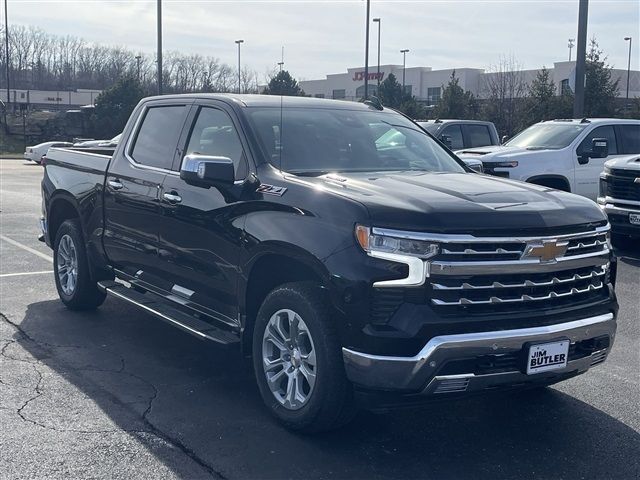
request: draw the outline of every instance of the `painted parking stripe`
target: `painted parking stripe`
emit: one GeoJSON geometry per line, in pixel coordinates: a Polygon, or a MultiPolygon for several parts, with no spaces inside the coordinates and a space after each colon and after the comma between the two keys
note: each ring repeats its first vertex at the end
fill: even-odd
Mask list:
{"type": "Polygon", "coordinates": [[[52,257],[34,249],[20,243],[5,236],[0,234],[0,239],[5,241],[10,244],[29,252],[53,263],[53,259],[52,257]]]}
{"type": "Polygon", "coordinates": [[[48,270],[49,271],[28,272],[11,273],[5,274],[0,274],[0,278],[10,277],[21,276],[33,275],[44,274],[50,274],[54,272],[52,270],[48,270]]]}

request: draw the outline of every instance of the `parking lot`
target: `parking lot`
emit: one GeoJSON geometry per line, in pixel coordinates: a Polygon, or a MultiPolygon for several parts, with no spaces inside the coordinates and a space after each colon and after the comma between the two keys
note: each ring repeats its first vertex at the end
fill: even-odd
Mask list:
{"type": "Polygon", "coordinates": [[[576,378],[541,391],[479,397],[457,402],[438,403],[422,409],[373,414],[364,411],[345,429],[317,436],[300,436],[283,429],[264,408],[249,370],[236,353],[195,339],[111,297],[92,313],[69,312],[58,300],[52,275],[51,250],[37,240],[42,167],[22,161],[0,159],[0,478],[68,477],[73,478],[279,478],[543,478],[628,479],[640,477],[640,245],[630,243],[620,246],[617,290],[620,304],[616,344],[607,362],[576,378]]]}

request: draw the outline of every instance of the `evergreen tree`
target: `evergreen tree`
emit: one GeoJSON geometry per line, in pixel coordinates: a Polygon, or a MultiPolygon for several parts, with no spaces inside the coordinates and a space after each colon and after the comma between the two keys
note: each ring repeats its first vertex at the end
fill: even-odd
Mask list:
{"type": "Polygon", "coordinates": [[[590,40],[590,47],[586,57],[585,75],[586,79],[584,105],[584,111],[586,116],[593,117],[601,117],[614,116],[616,112],[615,99],[617,98],[619,89],[618,84],[620,80],[612,81],[612,67],[606,63],[607,59],[603,54],[598,45],[595,38],[590,40]]]}
{"type": "Polygon", "coordinates": [[[434,110],[435,116],[439,118],[456,118],[467,119],[474,118],[477,107],[475,98],[471,92],[465,91],[459,85],[459,80],[454,69],[446,86],[442,86],[442,94],[440,99],[434,110]]]}
{"type": "Polygon", "coordinates": [[[304,92],[296,80],[292,77],[288,71],[282,70],[270,80],[268,84],[265,88],[262,93],[269,95],[298,96],[305,96],[304,92]]]}
{"type": "Polygon", "coordinates": [[[394,74],[390,73],[386,79],[380,83],[378,90],[378,96],[385,107],[386,106],[392,108],[399,108],[403,101],[402,85],[397,80],[394,74]]]}
{"type": "Polygon", "coordinates": [[[558,117],[557,113],[560,101],[556,95],[556,88],[549,71],[544,66],[537,74],[531,83],[528,88],[527,101],[527,111],[530,123],[535,123],[544,120],[549,120],[558,117]]]}
{"type": "Polygon", "coordinates": [[[127,77],[119,79],[112,87],[105,90],[96,98],[95,105],[95,110],[93,117],[94,135],[99,138],[105,139],[110,138],[122,132],[127,121],[138,102],[145,96],[145,92],[138,81],[132,77],[127,77]]]}

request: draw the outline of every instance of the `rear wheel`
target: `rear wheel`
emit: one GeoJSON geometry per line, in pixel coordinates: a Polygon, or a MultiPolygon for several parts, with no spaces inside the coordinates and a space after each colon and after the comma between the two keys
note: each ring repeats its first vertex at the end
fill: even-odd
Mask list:
{"type": "Polygon", "coordinates": [[[253,338],[253,358],[255,374],[261,395],[268,408],[281,422],[291,429],[310,432],[321,431],[336,428],[349,421],[355,412],[352,387],[345,376],[340,343],[332,321],[330,310],[320,288],[313,283],[301,282],[285,284],[275,289],[267,296],[258,313],[253,338]]]}
{"type": "Polygon", "coordinates": [[[84,240],[78,219],[70,219],[62,223],[57,232],[54,244],[54,273],[57,290],[61,301],[71,310],[84,310],[97,308],[105,301],[106,293],[99,290],[96,283],[91,278],[84,240]]]}

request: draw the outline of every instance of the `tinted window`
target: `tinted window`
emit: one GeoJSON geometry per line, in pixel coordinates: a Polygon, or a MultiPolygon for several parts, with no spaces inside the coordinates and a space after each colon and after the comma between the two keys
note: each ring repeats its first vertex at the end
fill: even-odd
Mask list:
{"type": "Polygon", "coordinates": [[[523,131],[507,142],[505,145],[533,149],[560,149],[566,147],[586,128],[587,124],[563,123],[546,122],[533,125],[523,131]]]}
{"type": "Polygon", "coordinates": [[[230,117],[224,111],[213,108],[203,107],[199,113],[191,134],[186,154],[198,154],[210,156],[218,156],[230,158],[234,163],[237,179],[244,179],[247,174],[247,168],[242,146],[234,125],[230,117]]]}
{"type": "Polygon", "coordinates": [[[622,154],[636,154],[640,153],[640,125],[622,125],[618,127],[618,131],[621,137],[622,147],[622,154]]]}
{"type": "Polygon", "coordinates": [[[131,155],[135,162],[148,166],[166,169],[171,169],[179,138],[183,125],[186,106],[163,106],[148,108],[136,138],[131,155]]]}
{"type": "Polygon", "coordinates": [[[466,126],[470,145],[471,148],[492,145],[492,141],[489,128],[484,125],[470,124],[466,126]]]}
{"type": "Polygon", "coordinates": [[[387,112],[355,111],[343,109],[312,109],[292,108],[288,109],[270,108],[247,108],[247,113],[268,157],[274,165],[286,171],[302,174],[319,174],[331,172],[370,171],[414,171],[463,172],[463,168],[429,136],[410,121],[398,114],[387,112]]]}
{"type": "Polygon", "coordinates": [[[606,138],[608,141],[608,151],[609,155],[613,155],[617,154],[616,138],[613,126],[608,125],[598,127],[591,131],[580,144],[577,150],[578,153],[587,152],[591,151],[592,147],[592,140],[595,138],[606,138]]]}
{"type": "Polygon", "coordinates": [[[445,135],[450,137],[452,150],[457,150],[465,148],[462,134],[461,125],[452,125],[445,128],[440,135],[440,140],[445,135]]]}

